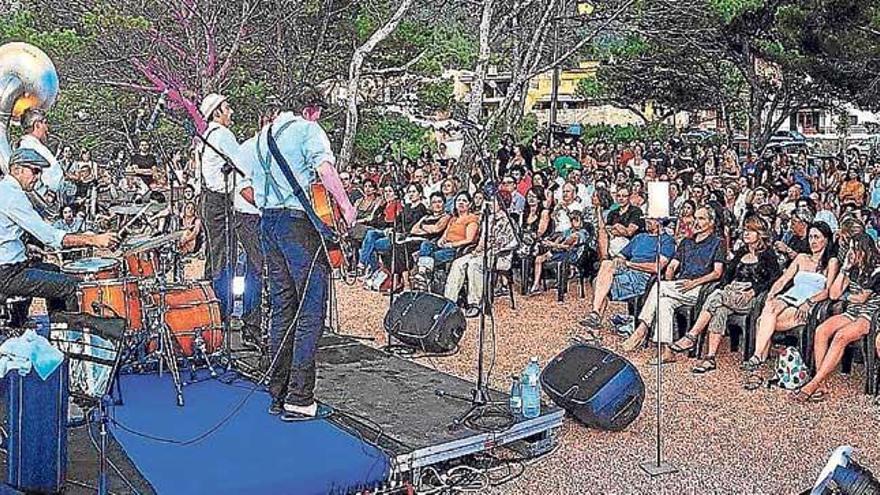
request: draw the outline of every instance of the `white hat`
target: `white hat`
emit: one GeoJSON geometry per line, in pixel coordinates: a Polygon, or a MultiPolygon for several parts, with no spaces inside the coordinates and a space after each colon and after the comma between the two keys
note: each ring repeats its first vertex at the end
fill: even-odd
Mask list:
{"type": "Polygon", "coordinates": [[[200,112],[206,119],[210,119],[212,113],[225,101],[226,101],[226,97],[216,93],[211,93],[204,97],[200,106],[200,112]]]}

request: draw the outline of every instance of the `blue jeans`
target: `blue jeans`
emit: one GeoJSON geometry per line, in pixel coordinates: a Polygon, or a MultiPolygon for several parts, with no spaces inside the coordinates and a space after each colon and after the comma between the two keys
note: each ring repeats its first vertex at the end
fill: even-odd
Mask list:
{"type": "Polygon", "coordinates": [[[383,230],[369,229],[366,233],[361,245],[359,256],[359,263],[369,268],[372,273],[378,268],[378,260],[377,253],[383,253],[391,251],[390,241],[383,230]]]}
{"type": "Polygon", "coordinates": [[[444,263],[452,260],[455,258],[457,250],[454,248],[438,248],[436,244],[430,241],[423,241],[419,250],[419,257],[432,257],[436,263],[444,263]]]}
{"type": "Polygon", "coordinates": [[[270,297],[270,347],[274,356],[278,352],[275,366],[270,377],[269,390],[275,400],[298,406],[307,406],[314,402],[314,392],[316,377],[315,357],[318,341],[322,335],[325,314],[329,268],[327,257],[323,250],[320,236],[308,220],[299,211],[266,209],[263,214],[261,226],[270,297]]]}

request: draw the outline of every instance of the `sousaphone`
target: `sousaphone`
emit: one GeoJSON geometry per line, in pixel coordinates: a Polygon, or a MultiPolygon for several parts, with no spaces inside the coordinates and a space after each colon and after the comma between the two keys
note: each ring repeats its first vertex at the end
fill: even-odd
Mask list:
{"type": "Polygon", "coordinates": [[[52,61],[41,49],[23,42],[12,42],[0,46],[0,169],[4,174],[8,173],[8,163],[12,150],[8,135],[9,125],[19,118],[26,109],[33,108],[47,110],[54,104],[59,92],[59,82],[56,69],[52,61]]]}

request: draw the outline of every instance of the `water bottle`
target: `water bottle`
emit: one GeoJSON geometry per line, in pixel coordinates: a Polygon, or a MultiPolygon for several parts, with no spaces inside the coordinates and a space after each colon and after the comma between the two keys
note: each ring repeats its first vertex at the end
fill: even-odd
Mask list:
{"type": "Polygon", "coordinates": [[[537,357],[532,357],[529,363],[522,374],[522,397],[523,417],[528,418],[534,418],[540,415],[540,392],[539,378],[541,369],[540,368],[537,357]]]}
{"type": "Polygon", "coordinates": [[[513,375],[509,401],[510,412],[515,416],[520,416],[522,413],[522,388],[520,378],[519,376],[513,375]]]}
{"type": "Polygon", "coordinates": [[[36,333],[48,339],[50,335],[51,325],[50,320],[48,314],[42,313],[44,314],[36,314],[31,317],[32,322],[36,333]]]}

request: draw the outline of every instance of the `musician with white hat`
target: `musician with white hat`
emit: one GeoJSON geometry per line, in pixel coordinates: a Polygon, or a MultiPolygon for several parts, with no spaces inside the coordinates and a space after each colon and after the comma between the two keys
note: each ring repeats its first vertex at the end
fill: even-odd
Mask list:
{"type": "MultiPolygon", "coordinates": [[[[229,317],[233,311],[231,285],[235,263],[228,260],[229,251],[235,252],[236,237],[234,233],[236,227],[233,206],[245,209],[249,199],[251,208],[253,196],[248,177],[237,176],[236,169],[241,170],[234,162],[239,151],[239,143],[231,130],[233,110],[225,96],[213,92],[204,97],[199,110],[208,123],[204,138],[206,144],[202,147],[201,158],[202,192],[202,220],[205,227],[207,242],[207,254],[206,275],[210,277],[225,319],[229,317]],[[232,247],[227,241],[227,227],[231,230],[232,247]]],[[[258,304],[255,313],[248,315],[250,324],[259,326],[260,317],[258,304]]],[[[249,258],[253,258],[252,249],[248,249],[249,258]]],[[[255,243],[249,242],[244,245],[248,247],[255,243]]],[[[262,256],[258,254],[259,261],[262,256]]]]}

